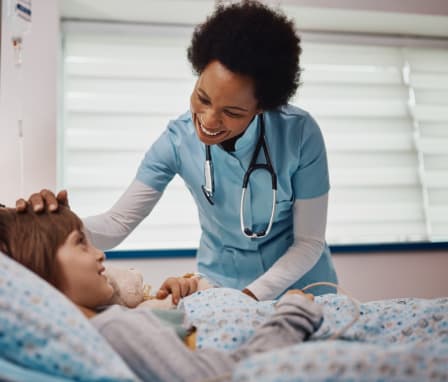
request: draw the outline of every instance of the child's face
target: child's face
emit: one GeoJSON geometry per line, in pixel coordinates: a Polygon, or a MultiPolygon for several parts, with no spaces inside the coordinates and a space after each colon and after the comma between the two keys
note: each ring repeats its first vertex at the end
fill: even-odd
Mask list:
{"type": "Polygon", "coordinates": [[[113,289],[103,274],[105,269],[103,263],[105,257],[104,253],[89,243],[82,232],[75,230],[68,237],[65,242],[58,250],[56,257],[59,267],[61,273],[60,278],[59,289],[71,300],[76,304],[80,306],[92,309],[107,303],[113,294],[113,289]]]}

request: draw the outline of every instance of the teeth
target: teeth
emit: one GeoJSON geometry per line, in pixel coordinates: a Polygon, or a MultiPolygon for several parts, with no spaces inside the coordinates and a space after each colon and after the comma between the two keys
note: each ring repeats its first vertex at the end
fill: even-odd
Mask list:
{"type": "Polygon", "coordinates": [[[203,125],[201,121],[199,119],[199,125],[202,132],[203,132],[207,135],[211,136],[215,136],[221,133],[223,131],[213,132],[212,132],[206,129],[203,125]]]}

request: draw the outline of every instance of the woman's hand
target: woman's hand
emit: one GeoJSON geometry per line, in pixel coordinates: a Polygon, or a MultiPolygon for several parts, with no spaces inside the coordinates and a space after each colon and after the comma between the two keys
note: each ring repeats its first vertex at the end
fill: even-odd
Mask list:
{"type": "Polygon", "coordinates": [[[53,212],[58,210],[58,206],[61,205],[69,207],[68,200],[68,195],[66,190],[63,190],[58,193],[56,197],[52,191],[46,189],[42,189],[39,193],[34,193],[29,197],[28,202],[24,199],[20,199],[16,201],[16,209],[18,212],[22,212],[26,211],[28,205],[32,205],[31,206],[34,212],[42,212],[46,209],[48,211],[53,212]]]}
{"type": "Polygon", "coordinates": [[[287,290],[286,294],[296,294],[304,296],[306,298],[311,301],[314,301],[314,295],[309,293],[305,293],[302,291],[298,289],[293,289],[288,291],[287,290]]]}
{"type": "Polygon", "coordinates": [[[172,296],[172,301],[176,306],[181,298],[189,295],[197,291],[198,287],[199,279],[196,277],[170,277],[163,283],[156,295],[157,299],[165,299],[170,293],[172,296]]]}

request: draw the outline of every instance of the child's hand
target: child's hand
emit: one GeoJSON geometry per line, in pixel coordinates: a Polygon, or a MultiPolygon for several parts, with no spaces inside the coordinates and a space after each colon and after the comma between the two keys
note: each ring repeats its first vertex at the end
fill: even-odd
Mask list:
{"type": "Polygon", "coordinates": [[[150,299],[148,299],[139,304],[138,307],[147,307],[153,309],[159,309],[166,310],[173,309],[177,306],[172,303],[172,299],[168,296],[164,299],[158,299],[154,297],[150,299]]]}
{"type": "Polygon", "coordinates": [[[198,286],[199,280],[197,277],[170,277],[163,283],[156,295],[157,299],[165,299],[170,293],[172,296],[172,301],[176,306],[181,298],[192,294],[198,290],[198,286]]]}
{"type": "Polygon", "coordinates": [[[314,301],[314,295],[309,293],[306,294],[302,291],[298,289],[293,289],[288,291],[287,290],[286,294],[296,294],[304,296],[306,298],[311,301],[314,301]]]}

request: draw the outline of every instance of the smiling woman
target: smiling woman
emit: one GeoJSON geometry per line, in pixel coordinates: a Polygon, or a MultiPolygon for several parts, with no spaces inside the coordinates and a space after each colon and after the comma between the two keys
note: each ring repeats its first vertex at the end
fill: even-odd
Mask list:
{"type": "MultiPolygon", "coordinates": [[[[256,1],[247,0],[232,4],[218,5],[213,14],[195,28],[187,54],[197,78],[190,97],[190,110],[169,122],[165,130],[147,151],[131,184],[115,205],[105,213],[85,219],[84,225],[94,244],[103,249],[109,249],[121,243],[152,210],[176,174],[182,178],[196,205],[202,232],[197,253],[198,270],[215,284],[239,289],[259,300],[276,298],[290,289],[300,288],[314,281],[336,282],[337,278],[328,246],[325,239],[329,185],[329,178],[325,145],[319,126],[307,111],[287,104],[298,88],[301,71],[299,59],[301,51],[300,40],[293,21],[281,12],[256,1]]],[[[67,202],[67,193],[62,193],[57,196],[47,190],[31,196],[29,200],[39,211],[46,205],[51,209],[67,202]]],[[[327,287],[319,287],[313,292],[320,294],[334,291],[327,287]]],[[[173,206],[173,213],[181,219],[181,213],[173,206]]],[[[23,200],[17,203],[20,210],[27,203],[23,200]]]]}

